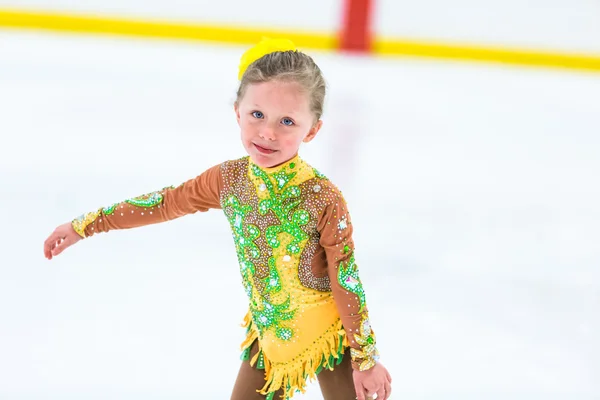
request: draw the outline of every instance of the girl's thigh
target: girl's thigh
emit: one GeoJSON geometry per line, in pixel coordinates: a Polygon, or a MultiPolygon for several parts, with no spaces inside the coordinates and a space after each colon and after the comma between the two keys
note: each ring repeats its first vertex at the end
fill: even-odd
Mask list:
{"type": "Polygon", "coordinates": [[[319,384],[324,400],[356,400],[356,393],[354,388],[353,375],[352,371],[350,351],[347,350],[341,363],[335,366],[333,370],[323,369],[317,376],[319,384]]]}
{"type": "MultiPolygon", "coordinates": [[[[231,400],[265,400],[266,396],[258,393],[257,390],[260,390],[265,384],[265,375],[264,370],[260,370],[250,365],[250,361],[243,361],[240,367],[237,378],[235,382],[231,398],[231,400]]],[[[251,347],[250,360],[251,360],[258,351],[258,345],[256,340],[251,347]]],[[[282,392],[279,391],[275,393],[274,399],[281,399],[282,392]]]]}

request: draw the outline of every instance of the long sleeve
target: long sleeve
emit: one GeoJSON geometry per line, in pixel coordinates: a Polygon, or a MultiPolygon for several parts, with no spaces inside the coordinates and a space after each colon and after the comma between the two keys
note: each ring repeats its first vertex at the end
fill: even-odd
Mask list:
{"type": "Polygon", "coordinates": [[[320,243],[326,253],[328,275],[330,279],[332,292],[348,338],[351,349],[352,365],[355,370],[366,370],[374,366],[379,357],[375,341],[375,335],[370,325],[365,293],[360,279],[357,265],[355,260],[352,223],[345,200],[340,192],[336,190],[336,194],[333,201],[327,205],[318,223],[318,228],[320,235],[320,243]]]}
{"type": "Polygon", "coordinates": [[[172,220],[188,214],[208,211],[209,209],[220,208],[220,194],[223,183],[219,164],[207,170],[195,178],[189,180],[176,187],[171,186],[151,193],[146,194],[84,214],[72,221],[72,226],[77,233],[84,238],[91,236],[97,233],[120,229],[128,229],[172,220]]]}

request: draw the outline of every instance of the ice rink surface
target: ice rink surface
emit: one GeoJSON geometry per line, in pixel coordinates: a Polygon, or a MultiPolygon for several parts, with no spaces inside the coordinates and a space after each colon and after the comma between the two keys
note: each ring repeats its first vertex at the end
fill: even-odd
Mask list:
{"type": "MultiPolygon", "coordinates": [[[[394,378],[392,400],[588,400],[600,398],[600,75],[417,59],[376,59],[315,53],[330,86],[321,136],[301,150],[301,155],[343,189],[354,221],[357,258],[383,360],[394,378]]],[[[10,32],[0,32],[0,227],[0,400],[227,400],[238,369],[246,303],[228,222],[219,210],[188,216],[168,223],[99,235],[81,242],[50,262],[43,258],[42,243],[55,227],[87,211],[192,178],[214,164],[244,155],[232,109],[237,82],[237,63],[244,48],[201,44],[10,32]]],[[[321,399],[318,387],[314,384],[301,399],[321,399]]]]}

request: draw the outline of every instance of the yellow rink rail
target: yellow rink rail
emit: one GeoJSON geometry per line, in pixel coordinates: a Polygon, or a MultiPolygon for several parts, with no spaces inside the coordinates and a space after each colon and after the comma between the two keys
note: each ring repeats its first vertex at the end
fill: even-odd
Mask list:
{"type": "MultiPolygon", "coordinates": [[[[121,35],[154,38],[216,42],[245,45],[254,44],[264,36],[273,37],[285,37],[294,41],[300,48],[333,51],[338,51],[340,41],[335,33],[325,33],[290,31],[220,25],[184,23],[154,20],[139,20],[123,18],[22,10],[0,9],[0,28],[17,29],[58,31],[76,33],[121,35]]],[[[600,72],[600,54],[573,54],[557,52],[453,44],[434,42],[375,37],[372,46],[372,54],[386,56],[413,56],[483,62],[487,62],[538,67],[561,68],[600,72]]]]}

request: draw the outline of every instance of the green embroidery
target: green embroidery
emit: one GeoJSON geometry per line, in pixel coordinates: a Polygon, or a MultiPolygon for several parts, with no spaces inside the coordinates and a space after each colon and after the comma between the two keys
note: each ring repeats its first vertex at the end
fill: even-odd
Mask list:
{"type": "MultiPolygon", "coordinates": [[[[289,340],[292,336],[292,329],[282,326],[281,322],[293,319],[294,312],[289,310],[289,296],[282,304],[274,304],[261,295],[260,303],[254,300],[252,283],[256,270],[253,260],[260,256],[259,248],[254,242],[260,235],[260,229],[254,225],[244,223],[247,216],[252,210],[251,206],[241,204],[235,195],[228,197],[226,205],[233,211],[228,217],[233,231],[237,254],[240,261],[240,268],[246,293],[251,302],[250,309],[254,322],[258,329],[261,337],[267,329],[274,329],[277,337],[283,340],[289,340]]],[[[277,271],[274,258],[270,257],[268,261],[269,265],[269,276],[263,279],[265,286],[265,294],[276,293],[282,290],[281,279],[277,271]]]]}
{"type": "Polygon", "coordinates": [[[361,313],[366,304],[366,296],[361,282],[359,278],[358,269],[355,262],[354,253],[352,253],[346,267],[341,261],[338,270],[338,281],[344,289],[357,295],[360,301],[360,311],[361,313]]]}
{"type": "Polygon", "coordinates": [[[281,322],[293,319],[295,313],[293,310],[289,310],[290,303],[289,294],[288,297],[283,303],[276,305],[271,303],[264,298],[261,298],[261,306],[257,307],[254,303],[251,307],[254,322],[261,333],[270,329],[274,329],[277,337],[283,340],[289,340],[292,336],[292,329],[282,326],[281,322]]]}
{"type": "Polygon", "coordinates": [[[296,174],[297,173],[293,172],[289,174],[285,173],[286,172],[282,170],[272,175],[274,177],[279,191],[284,188],[287,184],[296,174]]]}
{"type": "Polygon", "coordinates": [[[139,207],[153,207],[158,205],[162,203],[164,198],[163,194],[164,190],[169,189],[174,189],[173,185],[165,188],[161,190],[139,196],[131,199],[125,200],[125,202],[139,207]]]}
{"type": "MultiPolygon", "coordinates": [[[[139,207],[149,208],[156,206],[162,203],[164,199],[163,191],[167,189],[173,189],[173,186],[169,186],[164,188],[161,190],[128,199],[123,202],[139,207]]],[[[112,215],[116,210],[121,203],[115,203],[107,207],[102,208],[101,211],[106,215],[112,215]]]]}
{"type": "Polygon", "coordinates": [[[313,168],[313,171],[316,177],[317,175],[317,177],[322,179],[326,179],[328,178],[317,170],[318,169],[313,168]]]}
{"type": "Polygon", "coordinates": [[[236,197],[232,194],[228,199],[226,204],[231,208],[232,214],[229,218],[233,233],[236,250],[240,264],[240,271],[243,278],[243,282],[246,293],[251,300],[252,296],[252,285],[251,283],[252,277],[255,273],[255,266],[251,259],[256,259],[261,255],[257,245],[253,242],[260,236],[260,230],[255,225],[247,224],[246,227],[247,235],[244,230],[243,221],[248,213],[252,212],[252,207],[248,205],[242,205],[236,197]]]}
{"type": "Polygon", "coordinates": [[[278,272],[275,265],[275,259],[271,256],[268,261],[269,267],[269,276],[263,279],[265,284],[265,288],[266,293],[275,293],[280,291],[282,287],[281,286],[281,280],[278,272]]]}
{"type": "Polygon", "coordinates": [[[289,234],[293,237],[292,241],[285,249],[292,254],[298,254],[301,249],[299,243],[308,238],[306,233],[300,228],[309,222],[310,218],[310,214],[305,210],[295,210],[290,219],[290,212],[300,204],[301,200],[292,200],[299,197],[301,192],[298,186],[290,186],[284,189],[285,185],[297,174],[294,172],[287,174],[283,171],[276,173],[272,175],[275,179],[277,183],[277,191],[267,174],[255,165],[252,165],[254,174],[263,181],[269,193],[270,197],[259,202],[259,211],[263,216],[271,210],[280,221],[280,225],[275,225],[268,227],[265,233],[268,244],[273,248],[278,248],[280,243],[277,237],[281,232],[285,232],[289,234]]]}
{"type": "Polygon", "coordinates": [[[103,211],[105,215],[112,215],[116,209],[119,204],[120,203],[116,203],[108,207],[103,208],[102,212],[103,211]]]}
{"type": "Polygon", "coordinates": [[[260,235],[260,230],[256,225],[248,224],[245,225],[247,233],[244,230],[243,223],[248,213],[252,212],[252,207],[248,205],[242,205],[236,197],[232,195],[229,197],[228,204],[234,212],[230,222],[232,227],[238,252],[238,255],[241,255],[240,259],[248,260],[248,258],[255,259],[259,257],[260,253],[258,246],[254,242],[260,235]]]}
{"type": "MultiPolygon", "coordinates": [[[[124,202],[138,207],[142,207],[147,208],[156,206],[162,203],[164,199],[163,191],[167,189],[173,189],[173,186],[169,186],[164,188],[161,190],[135,197],[135,198],[125,200],[124,202]]],[[[121,203],[116,203],[106,207],[102,208],[102,212],[106,215],[112,215],[121,203]]]]}
{"type": "MultiPolygon", "coordinates": [[[[256,272],[255,259],[259,258],[261,252],[255,242],[260,236],[261,232],[257,226],[245,222],[249,214],[254,211],[251,206],[241,204],[236,196],[230,195],[225,202],[224,207],[230,210],[227,215],[232,228],[241,271],[246,292],[250,300],[250,309],[253,323],[256,327],[261,338],[267,330],[272,330],[280,340],[290,340],[293,336],[293,330],[283,324],[293,319],[296,310],[290,310],[290,297],[288,293],[283,293],[285,300],[276,305],[272,300],[272,295],[281,293],[283,286],[276,264],[275,258],[271,255],[268,260],[269,274],[261,280],[264,285],[264,292],[258,295],[253,284],[256,272]]],[[[279,224],[270,226],[265,229],[264,236],[269,247],[276,250],[281,244],[278,236],[284,232],[291,236],[292,240],[286,247],[287,254],[298,254],[301,250],[300,244],[309,237],[301,228],[310,222],[310,214],[305,210],[297,209],[300,203],[301,189],[297,186],[289,186],[290,181],[296,176],[296,172],[287,172],[285,168],[270,175],[252,163],[250,167],[256,177],[262,180],[261,190],[266,190],[269,196],[259,202],[257,211],[263,216],[271,210],[279,221],[279,224]]],[[[289,164],[291,170],[296,166],[289,164]]]]}

